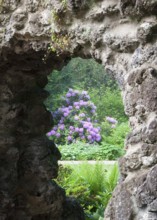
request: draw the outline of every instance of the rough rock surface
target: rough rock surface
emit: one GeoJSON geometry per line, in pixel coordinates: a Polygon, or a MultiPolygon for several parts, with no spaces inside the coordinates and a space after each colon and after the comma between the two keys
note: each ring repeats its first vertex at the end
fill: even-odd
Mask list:
{"type": "Polygon", "coordinates": [[[122,90],[125,110],[129,117],[132,131],[128,136],[126,142],[127,153],[119,162],[121,174],[121,179],[105,212],[105,220],[157,220],[157,214],[157,93],[157,0],[57,0],[0,0],[0,7],[0,123],[0,220],[35,220],[39,219],[68,220],[79,220],[84,219],[83,214],[77,203],[66,198],[63,190],[50,180],[57,175],[57,161],[60,155],[54,144],[47,140],[45,135],[52,125],[50,114],[46,110],[43,103],[48,94],[43,89],[47,82],[47,75],[55,68],[59,69],[72,57],[93,58],[104,66],[108,73],[114,75],[122,90]]]}

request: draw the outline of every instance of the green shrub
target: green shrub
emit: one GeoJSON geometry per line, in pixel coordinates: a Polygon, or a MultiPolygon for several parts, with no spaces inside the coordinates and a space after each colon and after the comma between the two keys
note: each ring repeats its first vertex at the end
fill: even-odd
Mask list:
{"type": "Polygon", "coordinates": [[[101,85],[101,93],[100,90],[93,88],[90,91],[89,89],[89,93],[91,97],[91,99],[97,107],[97,113],[99,122],[100,122],[107,116],[109,116],[118,119],[119,123],[124,122],[128,120],[128,117],[125,115],[123,101],[122,103],[121,91],[117,88],[107,87],[103,85],[101,85]],[[96,97],[98,98],[95,98],[96,97]]]}
{"type": "Polygon", "coordinates": [[[112,193],[117,183],[119,174],[117,165],[116,164],[113,166],[107,167],[101,163],[97,163],[93,165],[87,163],[83,163],[83,164],[72,166],[61,166],[57,180],[57,181],[62,187],[66,189],[67,195],[70,196],[77,198],[77,199],[80,203],[84,209],[86,215],[86,219],[97,220],[101,218],[99,217],[103,217],[104,210],[110,199],[112,195],[112,193]]]}
{"type": "Polygon", "coordinates": [[[102,132],[103,142],[107,143],[111,145],[117,146],[121,148],[124,148],[124,141],[126,137],[126,136],[129,132],[130,130],[130,126],[129,128],[128,122],[123,122],[125,123],[122,123],[116,126],[116,128],[112,129],[112,132],[111,130],[110,135],[106,135],[105,133],[103,134],[102,132]]]}
{"type": "Polygon", "coordinates": [[[58,147],[62,155],[62,160],[115,160],[120,157],[124,154],[124,150],[116,145],[111,145],[102,141],[101,145],[95,144],[96,145],[80,142],[78,141],[69,145],[61,145],[58,147]]]}
{"type": "Polygon", "coordinates": [[[62,155],[62,160],[91,160],[96,159],[95,155],[96,156],[100,148],[101,147],[97,144],[90,144],[78,141],[69,145],[59,145],[59,147],[58,147],[62,155]]]}
{"type": "Polygon", "coordinates": [[[100,146],[100,150],[98,151],[96,157],[98,158],[96,159],[103,160],[116,160],[124,154],[124,150],[119,147],[116,145],[111,145],[107,143],[103,142],[102,142],[100,146]]]}

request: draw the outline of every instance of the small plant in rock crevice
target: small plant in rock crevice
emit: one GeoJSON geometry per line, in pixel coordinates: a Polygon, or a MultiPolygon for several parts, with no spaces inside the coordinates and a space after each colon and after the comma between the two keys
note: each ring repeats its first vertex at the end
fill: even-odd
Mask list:
{"type": "Polygon", "coordinates": [[[50,47],[51,51],[55,52],[59,55],[61,52],[65,51],[69,51],[70,49],[70,39],[68,35],[66,34],[61,34],[53,32],[51,38],[51,42],[50,47]]]}
{"type": "Polygon", "coordinates": [[[61,23],[64,15],[65,15],[67,8],[67,0],[62,0],[60,4],[60,7],[57,9],[54,8],[52,11],[52,17],[54,21],[56,24],[56,25],[61,23]]]}

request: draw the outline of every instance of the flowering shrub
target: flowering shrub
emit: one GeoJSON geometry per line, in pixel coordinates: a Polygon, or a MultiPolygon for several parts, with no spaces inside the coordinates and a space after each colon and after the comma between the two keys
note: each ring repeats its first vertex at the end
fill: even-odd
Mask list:
{"type": "Polygon", "coordinates": [[[77,140],[81,140],[89,143],[100,142],[101,138],[100,131],[100,127],[98,127],[96,119],[96,106],[90,101],[90,97],[87,92],[88,91],[83,91],[81,92],[77,90],[69,89],[69,90],[65,97],[63,97],[63,106],[53,113],[52,112],[55,123],[54,127],[47,135],[57,143],[62,144],[69,143],[69,144],[77,140]]]}

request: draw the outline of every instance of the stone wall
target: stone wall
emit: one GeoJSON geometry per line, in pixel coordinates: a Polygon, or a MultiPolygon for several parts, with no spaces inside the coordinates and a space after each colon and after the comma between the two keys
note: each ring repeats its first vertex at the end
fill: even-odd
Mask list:
{"type": "Polygon", "coordinates": [[[50,180],[57,175],[57,161],[60,155],[55,145],[48,140],[45,135],[52,125],[50,114],[46,110],[43,103],[48,94],[43,89],[47,82],[47,75],[54,69],[60,69],[72,57],[92,58],[101,63],[107,71],[115,77],[121,87],[126,112],[129,117],[132,130],[126,141],[126,154],[119,162],[121,174],[121,178],[105,214],[105,220],[157,220],[157,214],[157,134],[157,4],[156,0],[74,0],[0,0],[0,7],[0,109],[0,171],[1,175],[0,184],[0,216],[2,220],[15,219],[33,220],[40,219],[66,220],[84,219],[81,209],[75,201],[67,199],[63,190],[50,180]]]}

